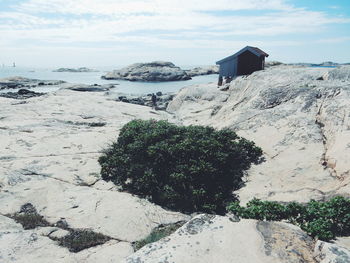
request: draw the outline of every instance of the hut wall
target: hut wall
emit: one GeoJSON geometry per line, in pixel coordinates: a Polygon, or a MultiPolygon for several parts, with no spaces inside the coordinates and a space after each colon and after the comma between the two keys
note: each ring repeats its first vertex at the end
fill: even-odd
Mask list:
{"type": "Polygon", "coordinates": [[[234,58],[234,59],[226,61],[221,64],[220,65],[220,70],[219,72],[220,76],[227,77],[233,77],[237,75],[237,58],[234,58]]]}
{"type": "Polygon", "coordinates": [[[263,69],[263,64],[261,58],[248,51],[246,51],[238,56],[238,75],[247,75],[252,73],[255,71],[263,69]]]}

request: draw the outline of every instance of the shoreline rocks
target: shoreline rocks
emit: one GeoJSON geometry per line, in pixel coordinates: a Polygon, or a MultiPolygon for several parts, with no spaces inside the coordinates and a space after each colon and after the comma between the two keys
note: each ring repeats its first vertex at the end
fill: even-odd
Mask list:
{"type": "Polygon", "coordinates": [[[0,90],[9,89],[19,89],[24,88],[28,89],[33,88],[40,86],[51,86],[60,85],[66,83],[65,81],[59,80],[45,80],[31,79],[17,76],[13,76],[15,77],[12,77],[0,79],[0,90]]]}
{"type": "Polygon", "coordinates": [[[47,94],[45,93],[40,93],[32,91],[25,89],[21,89],[16,92],[14,92],[0,93],[0,97],[10,98],[15,99],[27,99],[33,97],[37,97],[47,94]]]}
{"type": "MultiPolygon", "coordinates": [[[[117,98],[114,100],[138,105],[148,106],[149,107],[153,107],[152,96],[152,94],[137,96],[125,94],[119,94],[117,98]]],[[[161,110],[165,111],[168,105],[172,100],[175,96],[175,94],[173,93],[168,93],[162,94],[162,92],[158,92],[155,94],[157,99],[155,110],[161,110]]]]}
{"type": "Polygon", "coordinates": [[[175,81],[188,80],[192,78],[183,70],[179,67],[175,66],[173,63],[169,62],[157,61],[149,63],[136,63],[124,68],[107,73],[100,78],[109,80],[116,79],[132,81],[158,82],[167,81],[175,81]]]}

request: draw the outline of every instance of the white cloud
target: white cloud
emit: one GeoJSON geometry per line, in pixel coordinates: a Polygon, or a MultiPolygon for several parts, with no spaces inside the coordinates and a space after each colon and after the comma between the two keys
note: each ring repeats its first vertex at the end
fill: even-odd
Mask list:
{"type": "Polygon", "coordinates": [[[132,50],[129,44],[166,49],[176,48],[229,49],[235,49],[247,44],[263,46],[290,45],[299,45],[300,41],[287,39],[287,35],[320,32],[329,25],[341,23],[350,23],[349,18],[341,17],[333,17],[321,12],[316,12],[292,6],[285,0],[141,0],[23,0],[18,4],[12,4],[12,11],[0,11],[0,34],[7,37],[2,39],[0,45],[14,48],[56,48],[70,46],[79,47],[86,50],[88,46],[108,48],[110,46],[115,50],[132,50]],[[263,41],[258,39],[268,38],[263,41]]]}
{"type": "Polygon", "coordinates": [[[282,10],[291,8],[282,0],[235,0],[234,3],[230,0],[218,0],[214,1],[208,0],[76,0],[72,1],[60,0],[28,0],[18,5],[17,8],[22,11],[36,13],[52,13],[75,14],[113,15],[126,15],[138,13],[171,14],[178,12],[186,13],[194,11],[236,10],[255,10],[259,9],[266,10],[282,10]]]}

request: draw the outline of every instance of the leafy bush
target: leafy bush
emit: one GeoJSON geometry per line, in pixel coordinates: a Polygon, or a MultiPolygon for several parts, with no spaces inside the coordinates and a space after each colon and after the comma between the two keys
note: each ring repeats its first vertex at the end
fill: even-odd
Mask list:
{"type": "Polygon", "coordinates": [[[148,120],[150,121],[134,120],[125,125],[121,130],[118,140],[109,147],[99,159],[103,179],[112,181],[116,184],[121,186],[123,190],[148,198],[155,203],[169,208],[186,212],[198,211],[224,213],[226,200],[232,199],[232,191],[241,187],[243,174],[254,163],[258,163],[262,154],[262,150],[254,145],[254,143],[237,136],[234,132],[227,129],[216,131],[212,128],[199,126],[177,126],[164,121],[148,120]]]}
{"type": "Polygon", "coordinates": [[[327,202],[320,202],[312,200],[304,206],[295,202],[284,205],[274,202],[257,200],[259,199],[254,199],[247,203],[246,207],[241,207],[238,202],[232,202],[226,209],[243,218],[249,218],[261,220],[286,220],[301,227],[301,228],[312,236],[327,241],[332,239],[336,236],[345,236],[350,235],[350,199],[342,197],[335,197],[327,202]]]}

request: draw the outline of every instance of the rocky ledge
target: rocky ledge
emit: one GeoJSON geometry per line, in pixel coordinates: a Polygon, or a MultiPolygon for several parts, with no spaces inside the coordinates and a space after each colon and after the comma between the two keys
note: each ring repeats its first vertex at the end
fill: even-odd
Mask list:
{"type": "Polygon", "coordinates": [[[96,70],[85,67],[82,67],[78,68],[60,68],[52,71],[55,72],[71,72],[75,73],[88,72],[99,72],[96,70]]]}
{"type": "Polygon", "coordinates": [[[127,67],[109,72],[100,78],[107,79],[116,79],[132,81],[173,81],[188,80],[192,78],[183,70],[170,62],[155,61],[150,63],[139,63],[133,64],[127,67]]]}

